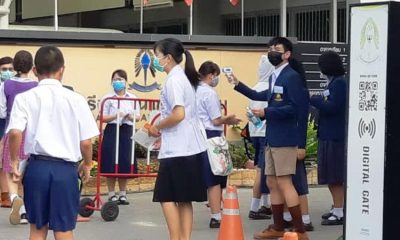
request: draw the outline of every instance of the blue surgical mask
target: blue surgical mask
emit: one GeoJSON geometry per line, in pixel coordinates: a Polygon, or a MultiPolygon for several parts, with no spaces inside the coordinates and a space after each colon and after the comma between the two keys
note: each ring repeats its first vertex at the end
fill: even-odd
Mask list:
{"type": "Polygon", "coordinates": [[[219,77],[216,77],[212,79],[211,83],[211,87],[216,87],[218,85],[219,81],[219,77]]]}
{"type": "Polygon", "coordinates": [[[164,66],[160,64],[160,59],[158,57],[154,57],[153,62],[153,66],[156,70],[160,72],[164,72],[165,68],[164,70],[165,64],[164,66]]]}
{"type": "Polygon", "coordinates": [[[125,89],[125,81],[121,81],[117,80],[118,81],[113,81],[112,83],[113,89],[117,92],[121,91],[125,89]]]}
{"type": "Polygon", "coordinates": [[[1,71],[1,73],[0,73],[2,81],[3,81],[13,78],[15,75],[16,74],[12,71],[7,70],[5,71],[1,71]]]}

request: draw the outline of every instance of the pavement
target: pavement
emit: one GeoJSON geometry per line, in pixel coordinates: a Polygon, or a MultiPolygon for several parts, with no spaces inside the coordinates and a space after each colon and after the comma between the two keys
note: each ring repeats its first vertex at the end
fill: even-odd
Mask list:
{"type": "MultiPolygon", "coordinates": [[[[152,202],[152,192],[139,193],[129,194],[128,198],[131,204],[127,206],[120,206],[120,213],[115,222],[104,222],[101,217],[99,212],[95,212],[92,216],[90,222],[78,223],[74,233],[77,240],[151,240],[168,239],[168,230],[159,204],[152,202]]],[[[343,226],[320,226],[321,219],[320,216],[330,207],[331,201],[329,192],[327,188],[318,186],[310,189],[309,201],[311,218],[315,228],[315,232],[309,232],[310,239],[315,240],[335,240],[342,234],[343,226]]],[[[238,190],[240,206],[240,211],[245,235],[245,239],[250,240],[255,232],[263,230],[272,220],[251,220],[247,219],[252,192],[250,188],[242,188],[238,190]]],[[[217,239],[218,235],[218,229],[209,229],[208,225],[210,219],[209,210],[204,203],[194,203],[194,223],[192,237],[193,240],[208,240],[217,239]]],[[[21,225],[13,226],[8,223],[9,209],[2,208],[0,211],[0,240],[24,240],[28,239],[29,233],[29,225],[21,225]]],[[[50,231],[48,239],[55,239],[50,231]]]]}

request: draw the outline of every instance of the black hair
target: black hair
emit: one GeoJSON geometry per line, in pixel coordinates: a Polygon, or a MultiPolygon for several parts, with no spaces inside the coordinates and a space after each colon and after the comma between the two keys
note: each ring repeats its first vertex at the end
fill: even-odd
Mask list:
{"type": "Polygon", "coordinates": [[[13,63],[13,58],[12,58],[8,56],[0,58],[0,65],[11,64],[13,63]]]}
{"type": "Polygon", "coordinates": [[[291,68],[297,72],[300,76],[303,82],[304,87],[307,88],[306,74],[304,68],[303,64],[301,62],[294,58],[289,58],[289,64],[291,68]]]}
{"type": "Polygon", "coordinates": [[[167,54],[171,55],[175,62],[179,64],[182,62],[184,53],[186,58],[185,63],[185,73],[191,84],[196,89],[199,83],[199,75],[195,68],[193,58],[189,51],[184,49],[184,47],[182,43],[178,39],[170,38],[166,38],[155,43],[153,50],[156,51],[156,50],[162,53],[166,56],[167,54]]]}
{"type": "Polygon", "coordinates": [[[54,73],[55,73],[59,70],[64,66],[64,58],[62,53],[59,48],[58,48],[54,46],[42,46],[36,53],[34,61],[35,66],[38,74],[43,75],[54,73]]]}
{"type": "Polygon", "coordinates": [[[206,75],[210,74],[214,74],[218,75],[220,74],[220,70],[219,66],[215,63],[211,61],[205,61],[200,67],[198,71],[200,76],[200,78],[204,78],[206,75]]]}
{"type": "Polygon", "coordinates": [[[127,72],[125,70],[121,69],[118,69],[114,71],[111,76],[111,80],[113,80],[114,75],[117,74],[121,77],[125,79],[126,81],[128,80],[127,77],[127,72]]]}
{"type": "Polygon", "coordinates": [[[342,58],[335,52],[331,51],[327,51],[327,52],[322,53],[318,60],[318,64],[320,69],[323,74],[330,76],[341,76],[345,74],[345,70],[343,65],[342,58]]]}
{"type": "Polygon", "coordinates": [[[293,46],[292,42],[288,39],[284,37],[275,37],[269,41],[268,44],[270,47],[281,44],[282,45],[283,45],[285,52],[288,51],[293,51],[293,46]]]}
{"type": "Polygon", "coordinates": [[[23,50],[21,50],[16,53],[14,57],[13,64],[14,69],[17,73],[17,77],[20,77],[20,74],[25,74],[29,72],[32,68],[33,64],[33,58],[30,52],[23,50]]]}

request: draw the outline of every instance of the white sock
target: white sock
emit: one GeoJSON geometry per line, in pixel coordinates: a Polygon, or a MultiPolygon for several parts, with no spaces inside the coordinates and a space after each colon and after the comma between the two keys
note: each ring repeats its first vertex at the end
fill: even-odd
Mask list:
{"type": "Polygon", "coordinates": [[[19,211],[20,216],[21,215],[26,213],[25,205],[22,205],[19,211]]]}
{"type": "Polygon", "coordinates": [[[269,199],[269,194],[262,194],[261,197],[261,206],[266,206],[264,207],[270,208],[271,206],[270,197],[269,199]]]}
{"type": "Polygon", "coordinates": [[[340,218],[342,218],[344,214],[343,212],[343,208],[334,208],[333,210],[333,214],[340,218]]]}
{"type": "Polygon", "coordinates": [[[111,198],[111,197],[115,196],[115,192],[113,190],[112,192],[108,192],[108,197],[111,198]]]}
{"type": "Polygon", "coordinates": [[[260,203],[260,199],[255,198],[253,197],[251,201],[251,206],[250,210],[254,212],[257,212],[259,209],[260,203]]]}
{"type": "Polygon", "coordinates": [[[18,195],[14,193],[12,194],[10,194],[10,199],[11,203],[12,203],[14,199],[18,197],[18,195]]]}
{"type": "Polygon", "coordinates": [[[126,191],[120,191],[119,194],[119,196],[126,196],[126,191]]]}
{"type": "Polygon", "coordinates": [[[292,217],[290,213],[291,212],[286,212],[286,210],[283,214],[283,217],[285,221],[292,221],[292,217]]]}
{"type": "Polygon", "coordinates": [[[211,218],[213,218],[217,220],[221,220],[222,219],[221,214],[222,213],[218,213],[216,214],[211,214],[211,218]]]}
{"type": "Polygon", "coordinates": [[[304,224],[310,224],[311,223],[310,216],[311,215],[302,215],[302,219],[304,224]]]}

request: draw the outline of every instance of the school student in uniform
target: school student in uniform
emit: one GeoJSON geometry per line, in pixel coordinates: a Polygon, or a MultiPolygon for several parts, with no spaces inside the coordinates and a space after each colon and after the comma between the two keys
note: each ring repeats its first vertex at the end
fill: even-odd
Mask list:
{"type": "Polygon", "coordinates": [[[275,238],[283,237],[285,226],[283,215],[285,202],[293,219],[294,230],[297,232],[300,240],[307,240],[309,239],[304,227],[299,201],[298,195],[293,185],[292,177],[296,172],[298,133],[297,127],[298,123],[298,115],[299,103],[301,101],[303,85],[301,77],[297,72],[290,67],[288,61],[291,55],[293,49],[292,44],[288,39],[281,37],[277,37],[272,39],[269,43],[268,59],[275,68],[270,78],[270,86],[268,90],[260,92],[254,91],[239,81],[233,74],[229,79],[235,86],[235,90],[239,92],[253,100],[268,101],[268,107],[260,110],[252,110],[256,115],[266,119],[267,123],[268,145],[266,151],[266,166],[265,170],[267,177],[267,184],[270,190],[273,218],[274,223],[261,232],[255,233],[254,239],[275,238]]]}
{"type": "Polygon", "coordinates": [[[322,95],[316,96],[312,96],[310,100],[311,105],[319,110],[318,133],[319,144],[318,147],[318,178],[319,184],[327,184],[331,193],[333,201],[333,207],[330,212],[323,215],[322,225],[343,225],[344,183],[345,133],[346,103],[347,84],[344,78],[345,71],[340,56],[332,51],[323,53],[319,58],[318,63],[322,77],[327,80],[327,86],[322,95]]]}
{"type": "Polygon", "coordinates": [[[38,86],[16,96],[10,117],[9,123],[6,131],[9,135],[10,153],[14,180],[20,180],[22,176],[19,167],[19,150],[21,146],[24,130],[25,134],[24,150],[26,154],[30,154],[29,161],[24,173],[22,181],[24,188],[24,199],[28,220],[30,224],[30,239],[46,239],[49,230],[53,230],[55,239],[73,239],[73,229],[75,228],[79,205],[78,171],[82,173],[82,178],[85,183],[89,179],[92,162],[92,144],[91,139],[99,134],[97,125],[84,97],[63,87],[61,83],[64,71],[64,59],[60,50],[53,46],[43,46],[36,52],[33,71],[40,81],[38,86]],[[78,166],[78,162],[81,158],[83,162],[78,166]]]}
{"type": "MultiPolygon", "coordinates": [[[[10,208],[11,206],[11,202],[9,196],[8,182],[7,179],[6,174],[3,170],[3,161],[1,157],[0,162],[0,188],[1,192],[0,207],[5,208],[10,208]]],[[[13,60],[11,57],[8,56],[0,58],[0,87],[4,82],[4,81],[9,79],[10,78],[15,75],[14,69],[13,66],[13,60]]],[[[6,120],[4,119],[0,119],[0,156],[2,156],[4,142],[4,138],[3,138],[6,126],[6,120]]]]}
{"type": "MultiPolygon", "coordinates": [[[[197,112],[198,116],[206,131],[207,138],[220,137],[223,133],[223,124],[227,124],[232,125],[237,124],[241,121],[233,114],[226,116],[221,116],[221,103],[218,95],[214,88],[218,85],[219,81],[220,67],[215,63],[210,61],[206,61],[199,67],[200,82],[196,92],[197,112]]],[[[209,161],[208,155],[204,152],[203,157],[205,183],[207,187],[208,195],[208,201],[211,212],[211,217],[209,225],[210,228],[219,228],[222,217],[221,214],[221,208],[222,190],[226,188],[227,180],[227,176],[218,176],[213,174],[209,161]]]]}
{"type": "MultiPolygon", "coordinates": [[[[27,77],[33,66],[33,57],[28,51],[22,50],[17,52],[14,58],[13,64],[16,75],[2,84],[0,88],[0,119],[6,119],[6,124],[8,124],[11,111],[16,95],[35,87],[38,85],[38,81],[27,77]]],[[[26,218],[25,209],[22,198],[18,197],[18,182],[13,181],[9,144],[8,140],[10,135],[4,135],[4,145],[2,158],[3,160],[3,171],[6,172],[7,176],[8,185],[10,193],[10,200],[12,204],[12,207],[9,220],[11,224],[15,225],[18,224],[27,224],[28,222],[26,218]]],[[[25,154],[23,147],[22,145],[19,150],[19,160],[27,160],[29,156],[25,154]]],[[[22,143],[23,144],[25,138],[23,134],[22,143]]]]}
{"type": "MultiPolygon", "coordinates": [[[[133,120],[140,118],[140,108],[139,104],[132,101],[123,100],[119,101],[119,111],[118,108],[118,100],[108,100],[104,103],[103,114],[103,119],[105,123],[107,123],[104,133],[102,145],[102,150],[101,173],[115,173],[116,143],[116,136],[117,128],[119,128],[118,163],[118,173],[130,173],[131,167],[132,148],[133,120]]],[[[121,205],[130,205],[126,195],[127,177],[107,177],[108,197],[108,201],[114,201],[121,205]],[[119,188],[119,196],[116,195],[115,188],[116,180],[118,180],[119,188]]],[[[126,71],[119,69],[113,72],[111,76],[111,83],[114,91],[106,95],[102,99],[101,103],[108,97],[131,98],[136,98],[135,95],[126,91],[127,77],[126,71]]]]}
{"type": "Polygon", "coordinates": [[[158,158],[160,162],[159,170],[156,181],[153,198],[153,202],[160,202],[168,227],[170,240],[187,240],[191,238],[193,219],[192,201],[202,202],[207,200],[207,194],[202,171],[203,153],[206,149],[204,140],[200,131],[196,109],[196,103],[195,90],[199,83],[199,76],[194,66],[193,58],[189,51],[185,50],[180,40],[170,38],[156,42],[154,46],[155,57],[153,64],[157,70],[168,74],[161,91],[160,102],[161,120],[157,125],[153,125],[149,130],[150,135],[157,137],[161,135],[161,146],[158,158]],[[183,59],[185,54],[185,69],[179,66],[183,59]]]}
{"type": "MultiPolygon", "coordinates": [[[[266,183],[265,166],[265,148],[267,144],[266,127],[266,121],[262,119],[262,123],[261,127],[257,127],[249,120],[249,132],[255,151],[254,165],[256,166],[256,176],[253,188],[253,195],[251,201],[249,215],[248,214],[249,219],[259,220],[264,219],[270,219],[272,214],[269,196],[269,190],[266,183]]],[[[267,90],[269,86],[268,80],[274,69],[273,65],[269,61],[267,55],[262,55],[259,62],[258,74],[259,78],[257,84],[252,88],[259,92],[267,90]]],[[[262,109],[268,106],[267,101],[250,101],[249,108],[252,109],[262,109]]]]}

